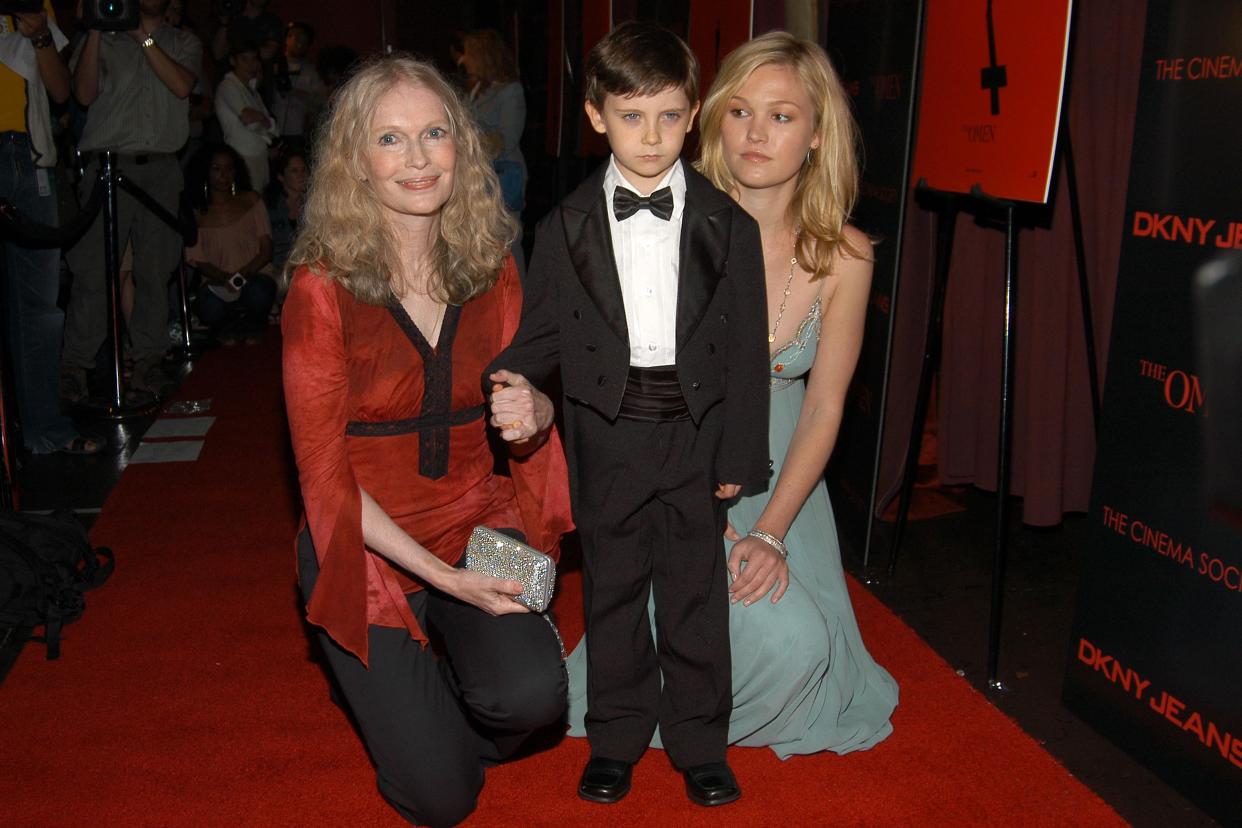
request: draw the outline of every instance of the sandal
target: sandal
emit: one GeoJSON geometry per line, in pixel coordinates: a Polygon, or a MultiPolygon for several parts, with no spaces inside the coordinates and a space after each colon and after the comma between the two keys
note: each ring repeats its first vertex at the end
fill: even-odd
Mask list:
{"type": "Polygon", "coordinates": [[[58,453],[74,455],[83,455],[88,456],[97,454],[103,449],[105,444],[101,441],[79,435],[74,437],[66,444],[55,450],[58,453]]]}

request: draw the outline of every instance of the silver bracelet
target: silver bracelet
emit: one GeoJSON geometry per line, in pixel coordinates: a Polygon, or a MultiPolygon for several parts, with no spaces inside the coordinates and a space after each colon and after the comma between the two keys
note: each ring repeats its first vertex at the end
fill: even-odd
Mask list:
{"type": "Polygon", "coordinates": [[[748,537],[752,537],[764,542],[777,551],[783,559],[787,559],[788,555],[788,550],[786,544],[780,539],[769,533],[759,530],[753,529],[748,532],[748,537]]]}

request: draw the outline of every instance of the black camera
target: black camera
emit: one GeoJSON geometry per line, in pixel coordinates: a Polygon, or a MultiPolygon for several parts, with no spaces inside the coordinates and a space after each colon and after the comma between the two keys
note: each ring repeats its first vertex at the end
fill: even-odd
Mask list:
{"type": "Polygon", "coordinates": [[[140,0],[84,0],[82,10],[82,24],[84,28],[106,31],[128,31],[138,28],[140,23],[140,0]]]}

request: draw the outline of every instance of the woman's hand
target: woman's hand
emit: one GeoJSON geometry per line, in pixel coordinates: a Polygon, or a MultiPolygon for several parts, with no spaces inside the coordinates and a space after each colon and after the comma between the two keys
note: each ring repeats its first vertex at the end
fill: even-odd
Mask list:
{"type": "Polygon", "coordinates": [[[552,424],[554,416],[553,405],[548,397],[530,384],[522,374],[501,370],[490,375],[488,379],[494,383],[491,399],[491,424],[499,429],[501,438],[512,443],[522,444],[534,437],[547,431],[552,424]]]}
{"type": "Polygon", "coordinates": [[[513,613],[529,612],[529,608],[513,599],[522,594],[523,587],[520,581],[500,579],[468,570],[455,568],[438,586],[441,590],[494,616],[513,613]]]}
{"type": "Polygon", "coordinates": [[[732,581],[729,589],[732,604],[742,600],[745,607],[755,603],[772,591],[771,602],[775,605],[783,596],[789,584],[788,563],[773,547],[761,540],[747,536],[738,541],[732,548],[727,565],[732,581]]]}

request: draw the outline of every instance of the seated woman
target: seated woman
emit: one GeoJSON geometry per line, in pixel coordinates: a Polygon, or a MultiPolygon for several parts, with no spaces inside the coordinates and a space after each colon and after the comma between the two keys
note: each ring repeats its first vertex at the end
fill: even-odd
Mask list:
{"type": "Polygon", "coordinates": [[[405,819],[419,824],[452,825],[473,811],[487,764],[509,757],[535,730],[562,722],[566,679],[554,627],[513,600],[522,586],[459,567],[472,528],[480,524],[523,536],[534,547],[554,554],[561,534],[570,528],[565,460],[552,426],[552,403],[516,374],[481,375],[516,332],[522,304],[520,282],[507,249],[516,227],[501,202],[497,182],[462,102],[433,67],[406,57],[389,56],[364,66],[339,89],[320,135],[302,231],[289,258],[293,273],[283,313],[285,398],[307,519],[296,543],[301,590],[327,660],[375,763],[379,791],[405,819]],[[487,433],[483,382],[493,388],[491,423],[509,443],[511,477],[497,476],[487,433]],[[447,670],[428,647],[428,633],[439,638],[447,670]]]}
{"type": "Polygon", "coordinates": [[[185,251],[186,262],[196,271],[201,280],[195,295],[193,308],[200,321],[227,345],[242,337],[250,345],[259,341],[276,294],[276,282],[266,273],[271,259],[272,239],[266,207],[258,194],[250,190],[246,167],[233,149],[223,144],[206,145],[191,162],[187,184],[198,227],[197,243],[185,251]]]}
{"type": "MultiPolygon", "coordinates": [[[[769,747],[781,758],[827,750],[841,754],[874,746],[888,736],[899,692],[896,683],[866,650],[848,597],[833,514],[822,475],[839,431],[846,393],[860,350],[872,268],[871,242],[847,222],[858,188],[855,129],[845,91],[821,47],[783,32],[772,32],[742,45],[724,60],[702,107],[699,168],[716,186],[732,195],[759,223],[766,267],[770,350],[770,455],[773,460],[773,484],[765,491],[745,496],[729,510],[730,629],[733,697],[729,743],[769,747]]],[[[584,736],[585,654],[580,646],[569,659],[571,734],[584,736]]]]}
{"type": "Polygon", "coordinates": [[[309,166],[306,153],[297,148],[282,151],[273,163],[273,179],[267,190],[267,207],[272,239],[272,264],[274,272],[279,275],[283,273],[288,256],[300,227],[309,179],[309,166]]]}

